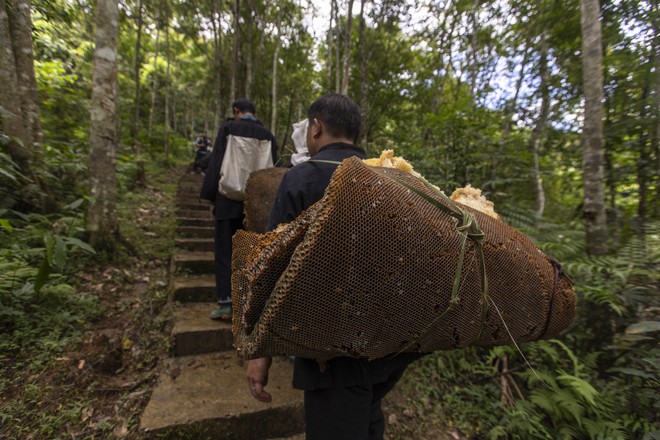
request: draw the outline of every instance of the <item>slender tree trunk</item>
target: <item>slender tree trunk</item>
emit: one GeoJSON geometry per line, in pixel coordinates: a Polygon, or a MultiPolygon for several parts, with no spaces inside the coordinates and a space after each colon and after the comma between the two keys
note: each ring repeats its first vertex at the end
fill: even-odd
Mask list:
{"type": "Polygon", "coordinates": [[[224,109],[222,99],[222,72],[223,64],[222,41],[222,23],[220,18],[222,11],[222,2],[219,0],[215,0],[215,16],[217,16],[217,21],[212,20],[214,30],[215,52],[214,62],[215,72],[215,115],[214,124],[215,133],[218,133],[224,119],[224,109]]]}
{"type": "Polygon", "coordinates": [[[282,17],[283,9],[281,6],[278,10],[277,23],[276,28],[277,30],[276,45],[273,57],[272,72],[271,97],[272,97],[271,110],[271,120],[270,129],[272,134],[276,139],[277,121],[277,72],[277,68],[279,60],[279,53],[281,46],[281,30],[280,25],[282,17]]]}
{"type": "Polygon", "coordinates": [[[143,24],[142,7],[142,0],[138,0],[137,29],[134,64],[134,84],[135,82],[133,120],[131,126],[131,136],[134,147],[138,141],[137,139],[139,130],[139,124],[140,90],[140,81],[141,59],[140,57],[141,53],[141,37],[143,24]]]}
{"type": "Polygon", "coordinates": [[[133,117],[134,119],[131,125],[131,135],[133,144],[134,152],[136,156],[137,165],[136,184],[142,187],[146,186],[146,175],[144,161],[141,156],[141,146],[138,139],[140,120],[140,101],[141,83],[140,79],[141,61],[141,37],[143,25],[143,10],[142,0],[138,0],[137,34],[135,52],[134,77],[135,85],[135,91],[133,117]]]}
{"type": "Polygon", "coordinates": [[[341,89],[341,79],[340,56],[340,43],[341,39],[340,35],[339,16],[338,5],[337,0],[332,0],[334,6],[335,16],[335,92],[339,93],[341,89]]]}
{"type": "Polygon", "coordinates": [[[156,31],[156,37],[154,58],[153,65],[153,77],[152,86],[151,101],[149,117],[148,124],[148,136],[149,142],[151,142],[153,131],[153,126],[154,116],[156,105],[157,92],[159,87],[158,80],[157,62],[159,54],[159,48],[160,26],[158,23],[156,31]]]}
{"type": "Polygon", "coordinates": [[[165,28],[166,34],[166,66],[165,89],[166,87],[165,96],[165,101],[164,130],[164,163],[169,166],[170,148],[170,101],[171,97],[170,74],[171,63],[170,48],[169,25],[170,18],[168,14],[165,28]]]}
{"type": "Polygon", "coordinates": [[[253,69],[253,55],[254,33],[254,29],[257,25],[253,17],[255,13],[253,0],[248,0],[248,6],[249,22],[247,28],[248,30],[247,35],[248,39],[247,43],[246,54],[245,92],[244,96],[250,99],[252,95],[253,77],[254,76],[253,69]]]}
{"type": "Polygon", "coordinates": [[[104,247],[114,248],[113,240],[118,236],[118,225],[116,211],[116,192],[115,159],[117,144],[117,97],[116,92],[117,74],[118,0],[98,0],[97,5],[95,47],[91,110],[89,168],[91,201],[88,208],[87,226],[92,244],[98,244],[104,247]]]}
{"type": "Polygon", "coordinates": [[[647,147],[649,136],[648,131],[650,125],[647,121],[647,105],[652,106],[649,100],[650,83],[649,78],[643,88],[641,100],[640,104],[639,119],[641,123],[639,132],[637,136],[639,145],[638,147],[639,155],[637,162],[637,178],[639,198],[637,213],[640,224],[640,236],[643,236],[644,225],[646,221],[648,206],[648,197],[650,178],[651,153],[647,147]]]}
{"type": "Polygon", "coordinates": [[[333,40],[333,21],[335,16],[335,12],[336,2],[333,0],[331,3],[331,12],[330,16],[329,25],[326,37],[327,42],[326,69],[326,90],[329,91],[332,89],[332,62],[333,40]]]}
{"type": "Polygon", "coordinates": [[[347,22],[344,39],[343,69],[341,88],[341,93],[348,96],[350,73],[350,59],[352,36],[352,28],[353,16],[352,11],[354,0],[349,0],[348,5],[347,18],[347,22]]]}
{"type": "Polygon", "coordinates": [[[9,22],[12,38],[18,89],[23,116],[26,148],[31,150],[34,143],[40,141],[41,137],[39,110],[36,103],[37,88],[34,65],[31,12],[31,0],[9,0],[11,7],[8,11],[9,15],[9,22]]]}
{"type": "Polygon", "coordinates": [[[548,67],[548,51],[546,35],[544,30],[541,36],[539,60],[539,71],[540,83],[539,88],[541,96],[541,106],[539,116],[535,127],[533,130],[529,140],[528,148],[532,156],[532,168],[531,173],[532,187],[535,199],[535,220],[538,224],[543,215],[545,203],[545,197],[539,165],[539,151],[545,140],[545,135],[550,103],[549,102],[548,67]]]}
{"type": "Polygon", "coordinates": [[[587,253],[594,255],[604,255],[608,252],[604,191],[603,152],[602,115],[603,82],[602,67],[602,43],[600,17],[600,6],[598,0],[581,0],[582,55],[583,59],[583,77],[585,101],[583,135],[583,158],[584,204],[583,213],[586,224],[587,253]]]}
{"type": "Polygon", "coordinates": [[[240,30],[239,25],[239,0],[233,0],[233,38],[232,63],[231,67],[230,92],[229,101],[233,103],[236,98],[237,73],[239,60],[239,40],[240,36],[239,34],[240,30]]]}
{"type": "Polygon", "coordinates": [[[366,39],[366,28],[364,16],[364,7],[367,0],[361,0],[359,18],[359,43],[361,63],[360,64],[360,105],[362,116],[362,122],[361,139],[360,143],[366,151],[368,147],[368,126],[369,113],[368,90],[368,54],[369,52],[366,39]]]}

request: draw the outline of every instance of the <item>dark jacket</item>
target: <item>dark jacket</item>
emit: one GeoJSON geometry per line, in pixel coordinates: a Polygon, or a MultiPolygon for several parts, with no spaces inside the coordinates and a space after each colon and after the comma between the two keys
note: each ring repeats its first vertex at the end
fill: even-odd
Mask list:
{"type": "Polygon", "coordinates": [[[277,163],[278,157],[276,140],[267,128],[259,121],[253,118],[247,117],[239,120],[229,120],[224,123],[219,130],[206,172],[200,194],[200,198],[210,201],[215,204],[215,216],[217,220],[222,220],[234,218],[240,218],[243,214],[243,202],[229,199],[218,193],[219,176],[227,145],[227,140],[230,135],[255,139],[271,141],[271,151],[273,163],[277,163]]]}
{"type": "MultiPolygon", "coordinates": [[[[362,149],[350,144],[335,143],[324,146],[309,162],[305,162],[290,169],[282,179],[270,217],[269,229],[274,229],[278,224],[291,222],[305,209],[321,199],[337,166],[333,164],[313,162],[318,160],[341,161],[354,155],[363,159],[367,156],[362,149]]],[[[305,390],[349,386],[366,385],[384,382],[395,371],[403,368],[422,355],[415,353],[403,353],[391,359],[383,358],[370,361],[345,357],[336,358],[329,361],[325,370],[321,372],[319,364],[313,360],[296,357],[294,368],[293,387],[305,390]]]]}

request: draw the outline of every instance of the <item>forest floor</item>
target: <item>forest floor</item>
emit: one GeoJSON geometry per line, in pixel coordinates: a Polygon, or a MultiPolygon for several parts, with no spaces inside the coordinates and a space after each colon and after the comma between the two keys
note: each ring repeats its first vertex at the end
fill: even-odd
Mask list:
{"type": "MultiPolygon", "coordinates": [[[[0,397],[0,420],[4,426],[0,431],[0,439],[111,438],[139,439],[144,437],[139,428],[139,420],[159,371],[159,360],[168,356],[169,318],[170,309],[167,303],[167,290],[169,259],[173,243],[175,223],[173,202],[175,185],[182,172],[180,168],[171,170],[146,187],[122,199],[120,209],[123,238],[134,246],[133,253],[102,266],[86,269],[76,273],[78,294],[97,298],[98,313],[95,319],[84,324],[83,336],[59,352],[55,358],[42,361],[31,359],[16,359],[13,365],[5,366],[2,391],[0,397]]],[[[388,426],[386,437],[391,440],[416,438],[444,440],[462,438],[423,418],[413,403],[416,398],[398,388],[383,403],[388,426]]]]}

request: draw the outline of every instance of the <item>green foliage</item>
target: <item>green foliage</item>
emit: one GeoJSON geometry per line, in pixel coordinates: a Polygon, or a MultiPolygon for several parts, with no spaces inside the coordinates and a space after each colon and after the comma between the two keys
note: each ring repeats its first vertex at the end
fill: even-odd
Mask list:
{"type": "Polygon", "coordinates": [[[84,254],[95,253],[92,248],[74,235],[81,232],[80,217],[61,217],[54,221],[44,216],[36,214],[27,215],[5,210],[0,213],[3,227],[0,231],[0,238],[6,245],[0,252],[0,326],[3,330],[0,340],[0,356],[7,356],[36,348],[45,355],[64,345],[77,334],[79,325],[95,313],[95,298],[78,294],[70,276],[81,264],[80,259],[84,254]]]}

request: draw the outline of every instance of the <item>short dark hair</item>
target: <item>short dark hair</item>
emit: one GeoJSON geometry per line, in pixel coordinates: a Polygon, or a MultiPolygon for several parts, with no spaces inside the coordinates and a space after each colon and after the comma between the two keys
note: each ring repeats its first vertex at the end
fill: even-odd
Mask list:
{"type": "Polygon", "coordinates": [[[256,114],[256,109],[253,102],[245,98],[239,98],[232,103],[232,109],[236,108],[242,113],[249,113],[256,114]]]}
{"type": "Polygon", "coordinates": [[[319,98],[309,107],[308,116],[310,122],[316,119],[323,122],[330,135],[334,137],[344,137],[350,139],[356,142],[360,134],[361,122],[361,112],[359,106],[352,100],[344,95],[333,93],[329,93],[319,98]]]}

